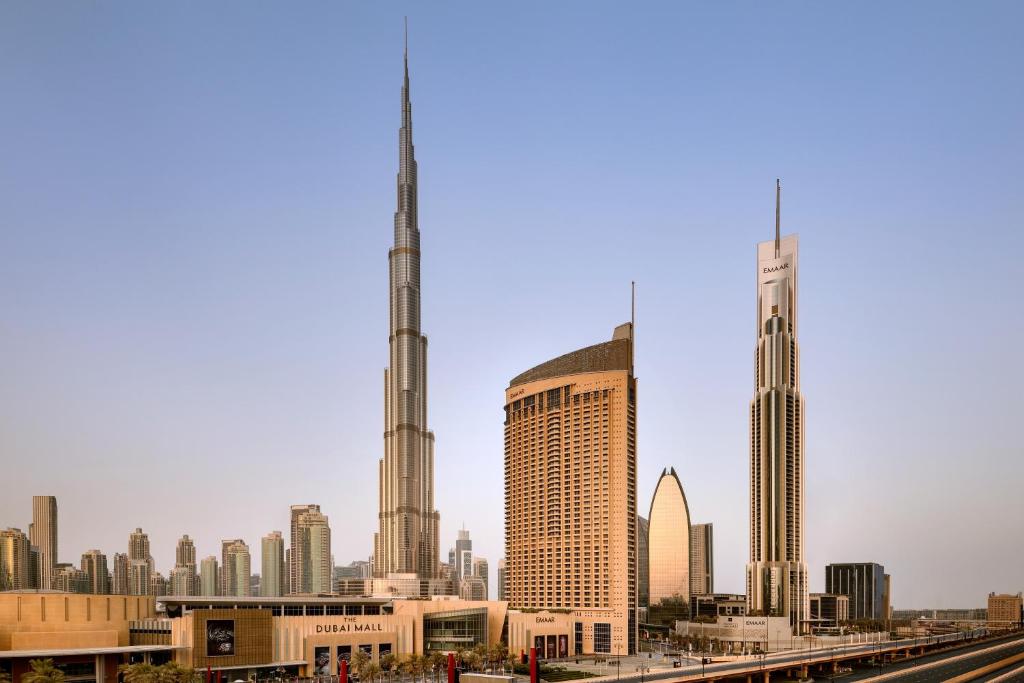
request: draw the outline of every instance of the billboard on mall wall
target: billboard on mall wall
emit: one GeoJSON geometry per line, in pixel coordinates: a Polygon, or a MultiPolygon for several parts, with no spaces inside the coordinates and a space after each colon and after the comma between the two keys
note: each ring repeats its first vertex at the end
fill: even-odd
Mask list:
{"type": "Polygon", "coordinates": [[[231,656],[235,654],[235,621],[231,619],[217,619],[206,621],[206,653],[208,657],[231,656]]]}
{"type": "Polygon", "coordinates": [[[315,672],[316,675],[330,675],[330,647],[316,647],[314,650],[315,672]]]}
{"type": "Polygon", "coordinates": [[[338,645],[337,648],[338,676],[341,674],[341,661],[351,661],[352,651],[352,645],[338,645]]]}

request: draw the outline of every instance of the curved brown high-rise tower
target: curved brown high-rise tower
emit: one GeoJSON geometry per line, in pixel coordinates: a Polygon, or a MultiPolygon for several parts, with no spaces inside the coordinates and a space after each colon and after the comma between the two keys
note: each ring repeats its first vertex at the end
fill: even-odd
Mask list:
{"type": "MultiPolygon", "coordinates": [[[[513,609],[572,610],[568,656],[583,654],[634,654],[637,650],[637,383],[633,369],[634,336],[632,322],[616,327],[612,340],[574,351],[541,364],[513,378],[505,392],[504,453],[505,489],[505,596],[513,609]]],[[[510,628],[509,648],[537,643],[526,630],[510,628]]],[[[539,624],[555,617],[531,615],[530,624],[539,624]]]]}
{"type": "Polygon", "coordinates": [[[394,573],[415,574],[421,578],[434,578],[438,573],[438,514],[433,507],[433,433],[427,429],[427,401],[426,382],[427,338],[420,333],[420,241],[417,216],[417,168],[412,140],[412,120],[409,87],[408,55],[406,49],[404,63],[404,82],[402,90],[402,124],[399,134],[399,170],[397,180],[397,209],[394,215],[394,245],[389,252],[389,278],[390,298],[389,335],[390,363],[385,372],[385,410],[384,455],[379,464],[379,526],[374,545],[374,575],[381,578],[394,573]]]}

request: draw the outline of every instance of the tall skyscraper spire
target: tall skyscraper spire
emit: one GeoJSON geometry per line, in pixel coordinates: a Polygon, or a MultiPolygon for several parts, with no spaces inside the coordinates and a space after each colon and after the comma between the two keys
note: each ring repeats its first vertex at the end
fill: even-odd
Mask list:
{"type": "Polygon", "coordinates": [[[777,178],[776,199],[775,243],[775,258],[778,258],[780,254],[780,243],[781,239],[780,234],[780,214],[781,192],[781,188],[780,179],[777,178]]]}
{"type": "Polygon", "coordinates": [[[389,253],[389,367],[385,369],[385,388],[384,455],[379,464],[379,527],[374,544],[374,574],[380,578],[394,573],[415,574],[421,578],[435,578],[438,573],[438,532],[439,516],[433,506],[433,463],[434,435],[427,427],[427,340],[420,329],[420,241],[417,211],[417,167],[412,139],[412,120],[406,31],[404,58],[404,78],[401,96],[402,115],[399,136],[399,169],[397,179],[397,207],[394,216],[394,244],[389,253]]]}
{"type": "Polygon", "coordinates": [[[794,631],[805,628],[809,609],[807,569],[804,551],[804,402],[800,389],[798,333],[798,240],[796,235],[781,237],[779,215],[780,185],[777,180],[775,240],[758,244],[757,251],[758,274],[757,345],[755,356],[755,393],[750,405],[750,560],[747,566],[747,591],[748,613],[789,617],[794,631]]]}

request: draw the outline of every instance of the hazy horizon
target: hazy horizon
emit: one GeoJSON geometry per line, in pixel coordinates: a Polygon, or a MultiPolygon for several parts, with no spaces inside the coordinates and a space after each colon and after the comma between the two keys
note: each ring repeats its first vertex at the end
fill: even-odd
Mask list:
{"type": "Polygon", "coordinates": [[[125,552],[134,527],[148,532],[158,571],[167,575],[181,534],[195,538],[197,556],[218,555],[221,538],[245,538],[257,573],[263,534],[288,530],[290,504],[319,503],[330,520],[336,565],[368,557],[377,525],[377,464],[383,449],[383,369],[387,363],[388,251],[395,205],[403,17],[407,14],[423,258],[423,332],[429,339],[429,425],[436,432],[435,501],[441,516],[441,561],[464,522],[490,569],[491,598],[503,546],[502,394],[512,376],[553,357],[606,339],[630,314],[630,280],[637,281],[639,513],[645,517],[659,472],[676,467],[694,520],[715,524],[715,591],[742,593],[748,552],[748,410],[754,387],[756,243],[773,237],[775,178],[782,178],[782,232],[800,234],[800,386],[806,401],[806,551],[812,591],[823,591],[825,563],[877,561],[892,575],[894,607],[982,607],[987,593],[1024,591],[1021,413],[1023,310],[1019,300],[1024,244],[1024,95],[1019,88],[1020,4],[907,3],[896,5],[587,4],[494,6],[393,4],[222,5],[35,2],[0,6],[0,125],[5,153],[0,174],[0,442],[6,474],[0,524],[28,530],[32,494],[58,496],[60,560],[78,564],[82,551],[125,552]]]}

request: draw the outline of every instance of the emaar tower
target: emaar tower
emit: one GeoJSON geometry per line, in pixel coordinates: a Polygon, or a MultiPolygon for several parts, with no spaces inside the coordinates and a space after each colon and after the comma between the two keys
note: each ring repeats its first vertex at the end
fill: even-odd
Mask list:
{"type": "Polygon", "coordinates": [[[799,351],[797,339],[798,305],[798,239],[796,235],[781,237],[779,220],[780,186],[777,181],[775,239],[757,245],[757,347],[755,357],[755,393],[750,405],[750,559],[746,574],[748,613],[788,617],[795,632],[800,632],[808,616],[809,602],[804,544],[804,401],[800,392],[799,351]]]}
{"type": "Polygon", "coordinates": [[[382,578],[392,574],[414,574],[424,580],[438,575],[438,536],[439,516],[433,507],[433,469],[434,435],[427,427],[427,338],[421,334],[420,238],[417,216],[417,168],[412,140],[412,119],[409,92],[408,51],[406,47],[404,62],[404,82],[401,93],[402,123],[399,134],[399,169],[397,179],[397,209],[394,215],[394,243],[389,252],[389,366],[385,371],[384,455],[379,464],[379,529],[374,538],[374,575],[382,578]]]}

